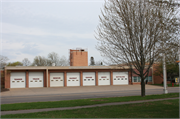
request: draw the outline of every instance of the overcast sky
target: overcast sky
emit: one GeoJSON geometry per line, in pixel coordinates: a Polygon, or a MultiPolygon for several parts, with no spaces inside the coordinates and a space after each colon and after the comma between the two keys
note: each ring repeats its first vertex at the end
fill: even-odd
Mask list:
{"type": "Polygon", "coordinates": [[[103,6],[104,0],[1,0],[1,45],[1,55],[9,57],[9,62],[21,61],[25,58],[27,58],[32,62],[35,56],[39,56],[38,55],[47,57],[48,53],[55,52],[59,54],[60,57],[64,55],[67,59],[69,56],[69,49],[81,48],[88,49],[88,63],[91,56],[93,56],[96,61],[104,59],[100,56],[100,52],[94,47],[97,45],[97,41],[94,36],[95,36],[95,31],[99,22],[99,17],[97,16],[101,14],[100,10],[103,6]]]}

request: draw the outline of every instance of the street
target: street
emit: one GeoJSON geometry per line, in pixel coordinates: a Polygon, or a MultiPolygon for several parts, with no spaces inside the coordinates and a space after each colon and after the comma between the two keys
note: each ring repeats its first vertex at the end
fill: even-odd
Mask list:
{"type": "MultiPolygon", "coordinates": [[[[43,94],[37,93],[29,94],[25,94],[27,92],[24,92],[23,91],[25,89],[19,89],[21,90],[16,91],[12,90],[11,92],[12,94],[12,91],[14,95],[10,95],[10,93],[9,92],[5,92],[1,93],[1,104],[15,103],[30,102],[36,102],[51,101],[70,100],[78,99],[97,98],[113,97],[130,96],[136,96],[134,95],[140,96],[141,94],[140,85],[138,86],[130,86],[132,88],[124,88],[124,86],[116,86],[92,87],[88,87],[70,88],[56,88],[57,90],[61,89],[61,92],[52,93],[48,93],[46,90],[53,90],[50,88],[46,88],[42,89],[45,90],[43,94]],[[93,89],[91,93],[91,90],[82,91],[82,89],[88,88],[90,89],[94,88],[94,91],[93,89]],[[22,90],[23,93],[20,95],[18,91],[20,91],[22,90]],[[107,90],[109,87],[109,91],[105,90],[105,91],[102,90],[106,88],[107,90]],[[17,97],[15,94],[14,93],[17,93],[17,97]],[[68,90],[69,90],[69,92],[65,92],[68,90]],[[9,95],[7,94],[5,93],[9,93],[9,95]],[[123,87],[123,91],[122,89],[123,87]],[[24,93],[24,95],[22,94],[24,93]]],[[[146,95],[159,94],[163,94],[163,87],[155,86],[146,86],[146,95]]],[[[179,87],[168,87],[168,92],[171,93],[175,92],[179,92],[179,87]]],[[[35,93],[36,91],[37,90],[43,90],[41,89],[33,89],[35,93]]],[[[125,86],[128,87],[130,87],[129,86],[125,86]]],[[[28,88],[27,90],[29,90],[28,88]]],[[[55,90],[53,91],[55,92],[55,90]]]]}

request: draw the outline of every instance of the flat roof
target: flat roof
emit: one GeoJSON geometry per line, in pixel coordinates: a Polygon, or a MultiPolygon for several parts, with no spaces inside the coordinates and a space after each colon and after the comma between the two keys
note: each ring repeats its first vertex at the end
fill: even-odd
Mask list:
{"type": "Polygon", "coordinates": [[[37,69],[35,70],[46,69],[56,69],[54,70],[59,69],[129,69],[129,67],[125,66],[124,67],[112,66],[6,66],[5,69],[10,70],[30,70],[37,69]]]}

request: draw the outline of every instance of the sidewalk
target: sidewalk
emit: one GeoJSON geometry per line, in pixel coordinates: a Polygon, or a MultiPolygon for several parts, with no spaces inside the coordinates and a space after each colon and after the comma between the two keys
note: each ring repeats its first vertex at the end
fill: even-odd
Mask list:
{"type": "Polygon", "coordinates": [[[90,105],[84,106],[68,107],[54,108],[38,109],[23,110],[11,111],[1,111],[1,115],[13,114],[17,114],[30,113],[40,112],[47,111],[63,110],[67,110],[78,109],[85,108],[98,107],[107,106],[116,105],[131,104],[139,103],[148,102],[159,101],[168,100],[179,99],[179,97],[174,97],[176,98],[172,98],[156,99],[144,100],[138,101],[122,102],[107,103],[101,104],[90,105]]]}

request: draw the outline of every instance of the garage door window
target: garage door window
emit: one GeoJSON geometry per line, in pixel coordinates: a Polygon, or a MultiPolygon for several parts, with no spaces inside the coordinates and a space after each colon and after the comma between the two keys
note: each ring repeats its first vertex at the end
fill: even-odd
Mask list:
{"type": "MultiPolygon", "coordinates": [[[[141,78],[139,77],[133,77],[133,82],[141,82],[141,78]]],[[[146,77],[145,81],[144,79],[145,83],[147,79],[149,81],[147,82],[152,82],[152,77],[150,75],[149,77],[146,77]]]]}
{"type": "Polygon", "coordinates": [[[152,82],[152,77],[150,75],[149,77],[146,77],[145,81],[144,79],[145,83],[147,79],[149,81],[147,82],[152,82]]]}
{"type": "Polygon", "coordinates": [[[137,77],[133,77],[133,82],[137,82],[137,77]]]}
{"type": "Polygon", "coordinates": [[[133,77],[133,82],[141,82],[141,81],[140,77],[133,77]]]}

